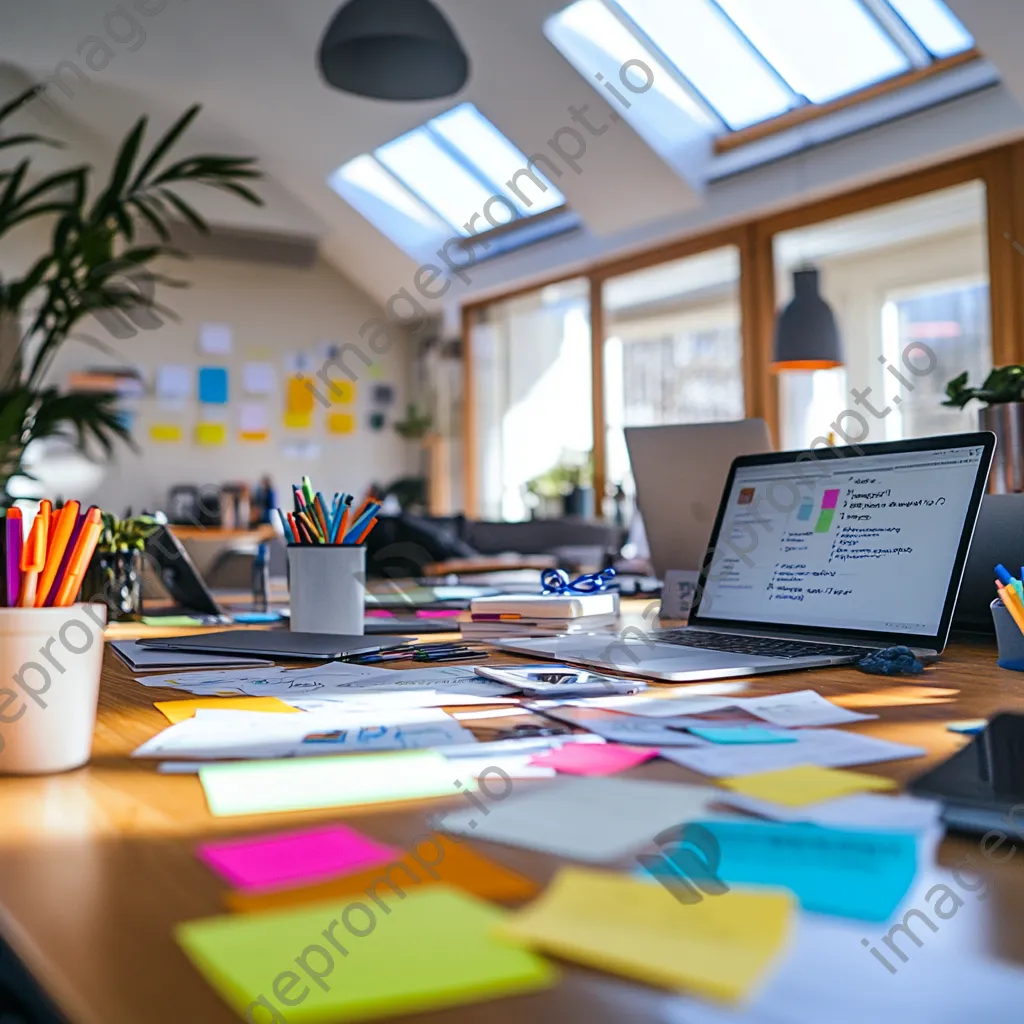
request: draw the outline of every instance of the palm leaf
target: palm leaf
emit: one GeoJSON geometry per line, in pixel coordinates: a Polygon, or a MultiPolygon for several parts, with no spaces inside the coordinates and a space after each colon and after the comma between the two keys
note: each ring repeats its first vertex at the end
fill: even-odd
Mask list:
{"type": "Polygon", "coordinates": [[[132,193],[139,191],[148,176],[189,127],[202,108],[197,104],[189,108],[158,142],[138,172],[130,187],[132,193]]]}

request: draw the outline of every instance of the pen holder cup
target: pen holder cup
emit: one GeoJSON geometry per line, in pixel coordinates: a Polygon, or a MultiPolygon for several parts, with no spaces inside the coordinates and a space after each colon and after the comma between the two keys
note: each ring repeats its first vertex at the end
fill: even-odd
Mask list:
{"type": "Polygon", "coordinates": [[[1024,671],[1024,636],[1000,598],[991,602],[991,607],[996,633],[998,648],[998,667],[1018,671],[1024,671]]]}
{"type": "Polygon", "coordinates": [[[360,635],[364,633],[366,562],[366,547],[351,545],[288,545],[288,568],[291,616],[290,629],[296,632],[342,635],[360,635]]]}
{"type": "Polygon", "coordinates": [[[82,766],[89,760],[95,723],[104,647],[103,630],[108,613],[105,604],[79,604],[67,607],[30,609],[0,608],[0,774],[29,775],[63,772],[82,766]]]}

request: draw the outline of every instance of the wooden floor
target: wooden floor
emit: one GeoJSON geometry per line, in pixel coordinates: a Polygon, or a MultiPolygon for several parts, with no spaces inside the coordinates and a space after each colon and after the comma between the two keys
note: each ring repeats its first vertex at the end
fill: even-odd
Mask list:
{"type": "MultiPolygon", "coordinates": [[[[346,820],[379,840],[400,845],[426,830],[428,814],[464,804],[460,798],[358,813],[329,811],[222,819],[209,816],[197,776],[158,776],[152,763],[129,760],[129,752],[168,724],[151,702],[177,694],[140,687],[108,648],[92,764],[85,769],[52,778],[0,778],[0,934],[74,1024],[226,1024],[237,1019],[182,955],[170,936],[173,924],[222,912],[221,883],[194,856],[195,843],[210,835],[266,831],[313,821],[346,820]]],[[[966,740],[946,730],[948,721],[989,717],[1001,710],[1024,711],[1024,676],[996,668],[994,647],[956,644],[918,685],[956,689],[956,695],[909,706],[884,707],[893,682],[842,668],[759,678],[746,688],[747,695],[813,688],[830,698],[854,698],[860,710],[876,711],[881,719],[854,727],[858,732],[927,748],[928,758],[863,768],[904,782],[959,749],[966,740]]],[[[416,1017],[430,1022],[587,1022],[591,1024],[662,1021],[668,994],[569,966],[559,986],[545,993],[416,1017]]],[[[1024,855],[995,870],[978,855],[978,840],[960,839],[945,842],[940,859],[951,865],[969,853],[992,874],[993,898],[986,901],[986,946],[1000,955],[1024,964],[1024,855]]],[[[558,865],[552,857],[483,843],[474,845],[491,856],[544,882],[558,865]]],[[[632,776],[707,783],[706,778],[657,760],[631,772],[632,776]]],[[[495,656],[494,664],[516,659],[495,656]]],[[[489,727],[505,720],[482,720],[489,727]]]]}

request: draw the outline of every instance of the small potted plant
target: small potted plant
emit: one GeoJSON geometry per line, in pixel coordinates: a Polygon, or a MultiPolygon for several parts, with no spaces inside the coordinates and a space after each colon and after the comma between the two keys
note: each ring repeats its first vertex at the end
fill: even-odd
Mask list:
{"type": "Polygon", "coordinates": [[[980,387],[974,387],[969,384],[969,375],[966,371],[947,384],[944,406],[962,409],[975,400],[983,404],[979,412],[979,428],[996,434],[998,442],[994,459],[989,489],[994,493],[1012,493],[1024,491],[1024,365],[1010,365],[993,369],[980,387]]]}
{"type": "Polygon", "coordinates": [[[146,541],[159,527],[160,523],[152,516],[142,515],[121,519],[109,513],[103,512],[103,529],[84,581],[84,591],[87,596],[100,595],[109,608],[108,621],[137,621],[142,618],[143,610],[142,583],[143,561],[142,557],[146,541]]]}

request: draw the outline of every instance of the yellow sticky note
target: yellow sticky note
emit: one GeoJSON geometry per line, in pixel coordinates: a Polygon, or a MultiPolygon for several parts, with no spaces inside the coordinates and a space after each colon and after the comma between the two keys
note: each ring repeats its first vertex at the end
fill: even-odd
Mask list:
{"type": "Polygon", "coordinates": [[[160,443],[180,443],[182,440],[182,430],[180,426],[176,424],[166,423],[153,423],[149,429],[149,435],[151,440],[160,443]]]}
{"type": "Polygon", "coordinates": [[[892,779],[845,770],[805,765],[796,767],[720,780],[724,786],[736,792],[790,807],[799,807],[864,791],[892,790],[897,786],[892,779]]]}
{"type": "Polygon", "coordinates": [[[203,446],[219,446],[224,444],[227,437],[227,429],[225,423],[211,422],[197,424],[195,435],[196,443],[203,446]]]}
{"type": "Polygon", "coordinates": [[[273,713],[302,713],[275,697],[267,696],[245,697],[203,698],[156,702],[155,706],[170,722],[175,723],[194,717],[196,710],[205,709],[264,712],[273,713]]]}
{"type": "Polygon", "coordinates": [[[289,378],[287,385],[285,401],[285,408],[286,414],[312,414],[314,406],[314,395],[312,389],[312,384],[309,378],[300,375],[289,378]]]}
{"type": "Polygon", "coordinates": [[[312,412],[285,412],[283,419],[283,424],[286,429],[297,430],[309,430],[312,426],[313,420],[313,416],[312,412]]]}
{"type": "Polygon", "coordinates": [[[554,968],[527,950],[491,937],[504,912],[478,899],[440,884],[417,890],[413,885],[399,904],[381,905],[361,897],[282,911],[222,916],[182,924],[175,929],[176,940],[196,967],[238,1015],[248,1020],[317,1024],[398,1016],[481,1002],[551,986],[557,976],[554,968]]]}
{"type": "Polygon", "coordinates": [[[355,401],[356,395],[356,383],[345,380],[334,380],[332,379],[326,390],[331,402],[338,405],[349,404],[355,401]]]}
{"type": "Polygon", "coordinates": [[[504,922],[494,934],[579,963],[673,990],[729,1002],[741,1000],[763,975],[787,939],[795,904],[791,894],[780,890],[732,890],[720,896],[709,896],[696,904],[681,904],[664,886],[623,874],[574,867],[562,869],[539,899],[504,922]]]}
{"type": "Polygon", "coordinates": [[[347,413],[333,413],[328,416],[328,432],[335,435],[346,435],[355,432],[355,417],[347,413]]]}

